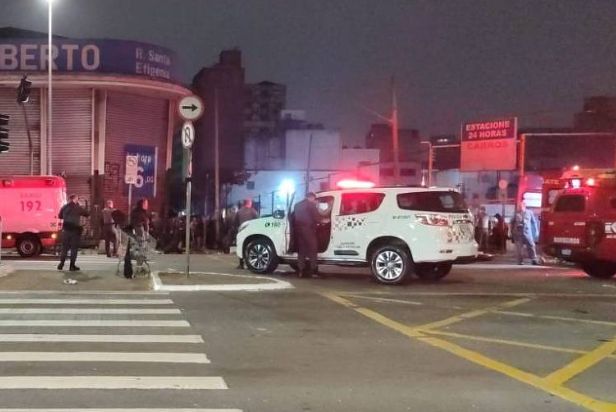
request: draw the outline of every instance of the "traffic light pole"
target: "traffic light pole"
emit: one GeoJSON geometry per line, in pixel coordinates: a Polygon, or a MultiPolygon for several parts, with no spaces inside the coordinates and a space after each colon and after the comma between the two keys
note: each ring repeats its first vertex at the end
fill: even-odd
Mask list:
{"type": "Polygon", "coordinates": [[[34,174],[34,160],[33,145],[30,128],[29,125],[29,120],[28,118],[26,109],[25,104],[22,103],[21,105],[24,117],[27,135],[28,139],[29,151],[30,171],[30,175],[33,176],[34,174]]]}

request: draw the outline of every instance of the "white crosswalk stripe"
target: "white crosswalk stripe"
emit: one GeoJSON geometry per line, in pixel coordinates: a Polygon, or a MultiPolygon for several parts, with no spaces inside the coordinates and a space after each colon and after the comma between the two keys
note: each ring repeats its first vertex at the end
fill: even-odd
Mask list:
{"type": "Polygon", "coordinates": [[[78,342],[83,343],[204,343],[201,336],[195,335],[107,335],[103,334],[93,335],[67,334],[0,334],[0,343],[35,342],[55,342],[74,343],[78,342]]]}
{"type": "Polygon", "coordinates": [[[35,409],[31,408],[23,409],[17,409],[13,408],[9,409],[4,408],[0,408],[0,412],[243,412],[238,409],[222,409],[200,408],[185,408],[175,409],[163,408],[165,409],[157,408],[90,408],[68,409],[47,408],[43,409],[35,409]]]}
{"type": "Polygon", "coordinates": [[[208,399],[205,392],[229,389],[223,377],[207,372],[211,361],[204,352],[204,342],[201,336],[190,333],[192,327],[168,295],[134,293],[126,296],[96,295],[81,292],[73,294],[62,293],[41,295],[6,296],[0,292],[0,389],[3,399],[0,412],[78,412],[242,412],[238,409],[202,408],[174,408],[183,391],[191,391],[203,397],[204,404],[208,399]],[[170,405],[157,404],[155,408],[121,408],[122,404],[135,406],[135,399],[148,399],[141,396],[131,397],[132,391],[155,391],[171,391],[164,399],[170,405]],[[83,391],[99,390],[113,409],[99,403],[96,408],[75,408],[83,397],[83,391]],[[46,408],[46,390],[61,390],[66,392],[62,397],[62,408],[46,408]]]}

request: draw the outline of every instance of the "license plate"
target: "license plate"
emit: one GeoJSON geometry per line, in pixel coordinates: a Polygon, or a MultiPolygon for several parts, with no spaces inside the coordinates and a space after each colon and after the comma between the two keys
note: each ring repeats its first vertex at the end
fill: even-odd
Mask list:
{"type": "Polygon", "coordinates": [[[562,255],[565,256],[571,256],[572,251],[570,250],[572,249],[562,249],[561,252],[562,255]]]}

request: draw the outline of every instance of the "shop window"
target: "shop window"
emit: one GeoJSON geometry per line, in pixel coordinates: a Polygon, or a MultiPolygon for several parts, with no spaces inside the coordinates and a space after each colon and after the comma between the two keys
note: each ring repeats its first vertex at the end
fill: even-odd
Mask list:
{"type": "Polygon", "coordinates": [[[253,181],[248,181],[247,184],[247,190],[254,190],[255,188],[255,182],[253,181]]]}

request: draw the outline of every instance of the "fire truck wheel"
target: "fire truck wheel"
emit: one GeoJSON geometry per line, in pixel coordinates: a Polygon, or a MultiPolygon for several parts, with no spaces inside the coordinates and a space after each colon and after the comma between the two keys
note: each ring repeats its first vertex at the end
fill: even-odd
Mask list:
{"type": "Polygon", "coordinates": [[[616,266],[612,264],[607,263],[595,262],[587,263],[581,265],[583,269],[589,276],[602,279],[608,279],[613,277],[616,273],[616,266]]]}
{"type": "Polygon", "coordinates": [[[27,235],[18,239],[16,247],[18,252],[20,256],[26,258],[36,256],[40,253],[42,248],[40,242],[36,236],[31,235],[27,235]]]}

